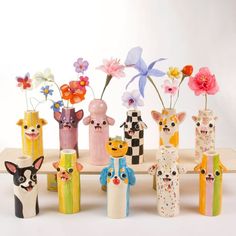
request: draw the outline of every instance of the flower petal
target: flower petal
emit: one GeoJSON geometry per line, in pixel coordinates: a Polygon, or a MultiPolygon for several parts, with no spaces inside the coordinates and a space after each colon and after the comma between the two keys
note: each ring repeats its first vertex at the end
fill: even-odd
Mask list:
{"type": "Polygon", "coordinates": [[[128,53],[124,64],[127,66],[132,66],[136,65],[136,64],[139,60],[141,57],[141,56],[143,49],[140,47],[135,47],[131,49],[128,53]]]}
{"type": "Polygon", "coordinates": [[[163,72],[157,69],[151,69],[148,73],[148,75],[157,77],[161,77],[165,75],[166,73],[163,72]]]}
{"type": "Polygon", "coordinates": [[[135,75],[132,79],[131,77],[131,79],[126,86],[126,90],[130,84],[138,77],[142,75],[140,74],[135,75]]]}
{"type": "Polygon", "coordinates": [[[144,89],[147,81],[146,76],[141,76],[139,79],[139,89],[142,96],[144,97],[144,89]]]}
{"type": "Polygon", "coordinates": [[[156,63],[167,59],[165,58],[160,58],[156,60],[149,64],[148,69],[149,70],[151,70],[156,63]]]}

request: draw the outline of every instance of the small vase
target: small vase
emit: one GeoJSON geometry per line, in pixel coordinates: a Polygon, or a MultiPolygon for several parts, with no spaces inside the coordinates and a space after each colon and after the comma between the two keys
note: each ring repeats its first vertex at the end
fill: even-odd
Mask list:
{"type": "Polygon", "coordinates": [[[221,211],[222,197],[222,176],[223,172],[227,171],[226,167],[221,163],[219,154],[214,151],[208,151],[203,153],[202,159],[201,163],[197,165],[194,169],[196,171],[200,171],[199,178],[199,212],[204,215],[209,216],[215,216],[219,215],[221,211]]]}
{"type": "Polygon", "coordinates": [[[130,189],[130,185],[135,185],[135,178],[133,170],[126,165],[126,157],[111,157],[109,166],[103,169],[100,175],[100,181],[103,186],[107,186],[107,213],[108,217],[115,219],[124,218],[129,215],[129,203],[130,189]]]}
{"type": "Polygon", "coordinates": [[[32,157],[21,157],[17,159],[17,164],[11,162],[5,161],[5,166],[8,172],[13,175],[14,189],[15,211],[15,216],[21,218],[29,218],[34,216],[39,213],[38,197],[37,178],[37,173],[43,163],[44,157],[42,156],[37,159],[32,163],[32,157]]]}
{"type": "Polygon", "coordinates": [[[53,163],[54,168],[57,170],[58,195],[59,203],[59,212],[66,214],[71,214],[76,213],[80,211],[80,171],[81,171],[83,167],[81,164],[77,163],[77,155],[75,150],[73,149],[65,149],[60,151],[61,154],[60,159],[58,162],[53,163]]]}
{"type": "Polygon", "coordinates": [[[89,106],[89,110],[90,114],[88,117],[84,118],[83,122],[85,125],[89,125],[89,157],[88,162],[93,165],[104,165],[108,164],[109,160],[109,156],[106,151],[105,149],[105,145],[109,138],[109,125],[113,125],[115,121],[114,120],[114,119],[106,115],[107,107],[106,102],[100,99],[95,99],[90,102],[89,106]]]}
{"type": "MultiPolygon", "coordinates": [[[[54,112],[54,116],[55,120],[59,123],[59,134],[60,146],[60,150],[67,149],[75,149],[77,158],[79,157],[78,142],[78,125],[79,121],[83,118],[84,112],[83,114],[83,110],[75,111],[75,108],[69,108],[63,107],[61,112],[54,112]]],[[[50,174],[49,174],[47,178],[47,180],[48,190],[53,191],[57,191],[57,181],[56,183],[57,178],[56,175],[50,174]]]]}
{"type": "Polygon", "coordinates": [[[25,111],[24,114],[24,119],[20,119],[17,123],[17,125],[21,126],[22,147],[22,151],[23,155],[32,157],[33,160],[35,160],[39,157],[44,155],[43,150],[43,125],[47,124],[47,123],[44,119],[40,118],[39,117],[39,113],[35,111],[25,111]]]}
{"type": "Polygon", "coordinates": [[[215,125],[217,117],[213,115],[213,111],[209,110],[199,110],[198,116],[194,116],[192,117],[194,121],[196,126],[195,131],[195,159],[198,164],[201,160],[203,152],[205,152],[211,150],[215,150],[215,125]]]}
{"type": "Polygon", "coordinates": [[[156,176],[157,203],[157,211],[160,216],[169,217],[173,217],[178,215],[180,207],[179,190],[179,174],[184,173],[184,169],[180,167],[177,161],[178,157],[178,151],[175,147],[171,146],[161,146],[160,149],[161,152],[159,157],[157,160],[157,164],[150,167],[149,172],[151,175],[156,176]]]}
{"type": "Polygon", "coordinates": [[[126,154],[126,159],[128,164],[139,164],[143,163],[144,159],[143,155],[144,153],[144,129],[148,128],[147,127],[146,125],[142,120],[141,115],[141,111],[137,110],[131,110],[127,111],[127,116],[126,121],[119,127],[124,127],[124,136],[125,140],[128,144],[128,150],[126,154]]]}

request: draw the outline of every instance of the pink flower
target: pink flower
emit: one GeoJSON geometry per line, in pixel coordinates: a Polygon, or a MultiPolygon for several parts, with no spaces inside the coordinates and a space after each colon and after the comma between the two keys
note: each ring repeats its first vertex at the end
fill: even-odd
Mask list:
{"type": "Polygon", "coordinates": [[[212,75],[208,68],[206,67],[202,67],[204,68],[200,68],[198,73],[193,77],[190,77],[189,79],[188,86],[194,91],[196,96],[200,95],[201,94],[205,94],[214,95],[219,89],[219,87],[215,78],[215,75],[212,75]]]}
{"type": "Polygon", "coordinates": [[[178,90],[178,81],[174,80],[172,82],[168,80],[165,80],[163,86],[162,84],[162,88],[164,88],[164,92],[172,95],[175,95],[178,90]]]}
{"type": "Polygon", "coordinates": [[[86,86],[90,85],[89,84],[89,78],[86,76],[80,76],[79,80],[80,79],[78,82],[78,87],[82,90],[86,90],[86,86]]]}
{"type": "Polygon", "coordinates": [[[96,68],[102,70],[104,72],[109,76],[115,77],[118,78],[125,77],[125,75],[124,70],[125,66],[120,64],[120,61],[117,59],[112,59],[112,58],[109,60],[103,60],[103,65],[102,65],[96,68]]]}

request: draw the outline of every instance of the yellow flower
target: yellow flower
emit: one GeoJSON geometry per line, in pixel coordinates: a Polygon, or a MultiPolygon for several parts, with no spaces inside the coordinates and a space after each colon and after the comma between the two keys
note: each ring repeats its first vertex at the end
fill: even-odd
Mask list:
{"type": "Polygon", "coordinates": [[[170,67],[168,71],[167,72],[168,77],[172,79],[179,79],[181,76],[181,71],[176,67],[170,67]]]}

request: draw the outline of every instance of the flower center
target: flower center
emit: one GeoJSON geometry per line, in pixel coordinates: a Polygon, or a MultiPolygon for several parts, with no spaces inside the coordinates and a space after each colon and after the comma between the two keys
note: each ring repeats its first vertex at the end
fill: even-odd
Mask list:
{"type": "Polygon", "coordinates": [[[47,90],[46,88],[44,91],[45,94],[48,94],[49,92],[48,88],[47,90]]]}
{"type": "Polygon", "coordinates": [[[134,101],[131,97],[128,101],[129,106],[130,105],[134,103],[134,101]]]}
{"type": "Polygon", "coordinates": [[[207,82],[207,78],[204,76],[202,76],[201,79],[201,81],[205,82],[206,80],[207,82]]]}
{"type": "Polygon", "coordinates": [[[54,106],[55,108],[59,108],[60,106],[57,102],[54,106]]]}
{"type": "Polygon", "coordinates": [[[80,85],[83,86],[85,86],[85,81],[80,81],[80,85]]]}

